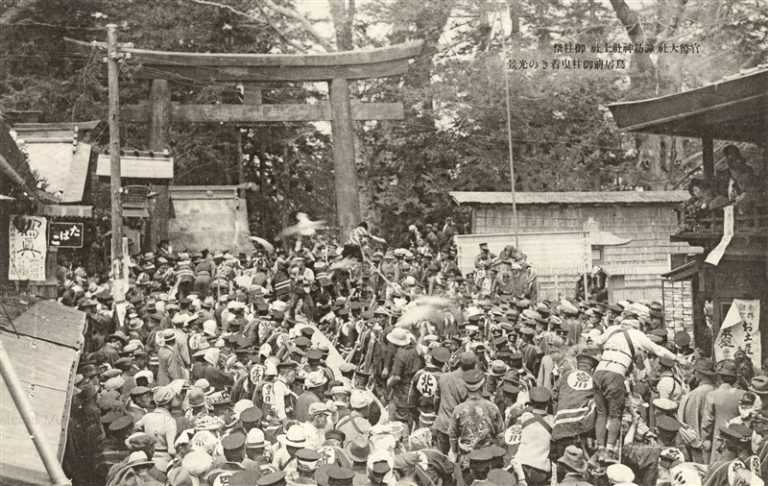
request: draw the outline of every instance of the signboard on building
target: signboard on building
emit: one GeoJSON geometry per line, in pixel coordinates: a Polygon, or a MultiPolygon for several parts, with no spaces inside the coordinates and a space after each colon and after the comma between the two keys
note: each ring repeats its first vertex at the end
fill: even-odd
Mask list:
{"type": "Polygon", "coordinates": [[[83,248],[83,233],[84,227],[83,223],[65,222],[51,222],[49,233],[49,245],[61,248],[83,248]]]}
{"type": "Polygon", "coordinates": [[[721,325],[714,347],[714,356],[716,362],[726,359],[734,359],[736,352],[740,350],[744,351],[756,368],[761,368],[761,341],[759,325],[760,319],[760,300],[754,300],[734,299],[726,316],[721,325]]]}
{"type": "Polygon", "coordinates": [[[45,281],[46,260],[47,252],[47,221],[45,217],[20,215],[12,215],[9,224],[9,265],[8,276],[9,280],[45,281]]]}

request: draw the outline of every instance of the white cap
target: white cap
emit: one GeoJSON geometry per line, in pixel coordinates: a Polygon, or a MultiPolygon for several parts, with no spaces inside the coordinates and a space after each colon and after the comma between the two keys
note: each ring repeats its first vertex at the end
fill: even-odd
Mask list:
{"type": "Polygon", "coordinates": [[[234,404],[233,408],[233,412],[238,418],[242,411],[246,410],[246,409],[254,407],[254,403],[248,399],[241,399],[234,404]]]}
{"type": "Polygon", "coordinates": [[[356,390],[352,390],[350,397],[350,407],[353,409],[359,409],[368,406],[371,402],[369,395],[363,391],[355,389],[356,390]]]}
{"type": "Polygon", "coordinates": [[[635,477],[634,473],[631,468],[623,464],[612,464],[606,468],[606,475],[609,481],[616,483],[628,483],[634,481],[635,477]]]}
{"type": "Polygon", "coordinates": [[[261,448],[266,446],[264,433],[258,428],[252,428],[248,433],[246,437],[245,448],[261,448]]]}
{"type": "Polygon", "coordinates": [[[216,336],[217,334],[217,324],[215,320],[209,319],[204,322],[202,327],[203,329],[203,333],[209,336],[216,336]]]}
{"type": "Polygon", "coordinates": [[[134,380],[137,380],[138,378],[142,378],[142,377],[147,379],[149,385],[152,385],[154,382],[154,377],[151,371],[149,370],[139,370],[134,376],[134,380]]]}
{"type": "Polygon", "coordinates": [[[204,360],[211,365],[216,366],[218,362],[220,354],[220,350],[217,348],[210,348],[205,351],[204,360]]]}
{"type": "Polygon", "coordinates": [[[107,380],[104,384],[104,388],[107,390],[117,390],[121,388],[125,385],[125,379],[121,376],[123,375],[119,375],[114,377],[107,380]]]}

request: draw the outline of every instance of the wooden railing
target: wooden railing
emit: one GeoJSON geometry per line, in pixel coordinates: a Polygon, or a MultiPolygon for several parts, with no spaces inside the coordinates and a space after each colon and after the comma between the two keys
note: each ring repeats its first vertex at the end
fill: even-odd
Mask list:
{"type": "MultiPolygon", "coordinates": [[[[768,238],[768,199],[742,206],[738,205],[734,208],[734,235],[739,236],[759,236],[768,238]]],[[[709,211],[701,211],[695,216],[679,211],[680,236],[690,237],[696,235],[700,237],[720,237],[723,233],[724,215],[723,207],[709,211]]]]}

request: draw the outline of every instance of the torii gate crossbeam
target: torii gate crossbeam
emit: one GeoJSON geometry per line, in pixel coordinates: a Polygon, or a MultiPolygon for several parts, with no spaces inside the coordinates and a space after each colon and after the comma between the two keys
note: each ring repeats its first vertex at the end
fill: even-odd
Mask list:
{"type": "MultiPolygon", "coordinates": [[[[316,54],[251,54],[174,52],[129,48],[120,49],[131,56],[128,61],[139,64],[138,77],[152,80],[149,105],[124,107],[126,121],[150,121],[150,150],[161,150],[167,148],[168,125],[173,121],[188,122],[227,122],[241,126],[255,123],[278,121],[307,121],[330,120],[332,125],[335,177],[336,206],[339,226],[345,238],[360,219],[360,213],[354,147],[354,120],[391,119],[403,119],[402,103],[352,103],[350,99],[349,81],[406,74],[411,59],[419,55],[423,46],[423,40],[381,48],[316,54]],[[230,82],[256,83],[269,82],[325,82],[329,84],[330,102],[313,105],[304,104],[282,105],[172,105],[167,82],[179,80],[213,83],[230,82]]],[[[104,47],[103,43],[89,43],[66,38],[76,51],[90,50],[93,46],[104,47]]]]}

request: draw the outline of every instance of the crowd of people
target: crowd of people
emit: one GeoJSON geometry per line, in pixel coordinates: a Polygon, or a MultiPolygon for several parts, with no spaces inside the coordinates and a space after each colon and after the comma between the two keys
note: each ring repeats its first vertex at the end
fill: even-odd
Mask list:
{"type": "Polygon", "coordinates": [[[736,359],[716,363],[695,347],[688,332],[666,328],[660,303],[538,299],[535,273],[520,250],[509,246],[497,257],[482,244],[472,273],[462,275],[449,238],[427,238],[413,225],[409,248],[391,248],[361,223],[343,246],[319,235],[299,235],[279,249],[266,245],[250,253],[176,251],[165,243],[133,260],[126,302],[115,303],[107,277],[92,276],[83,268],[62,272],[60,301],[88,313],[85,348],[75,381],[64,466],[74,485],[270,486],[293,485],[350,486],[502,486],[521,485],[758,486],[768,474],[768,379],[742,352],[736,359]]]}

